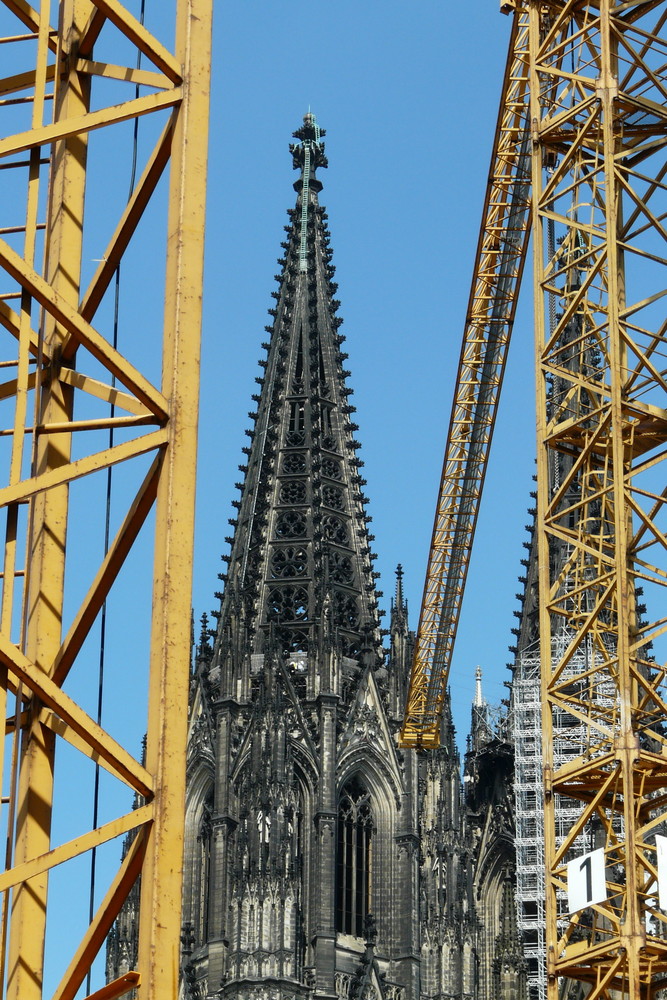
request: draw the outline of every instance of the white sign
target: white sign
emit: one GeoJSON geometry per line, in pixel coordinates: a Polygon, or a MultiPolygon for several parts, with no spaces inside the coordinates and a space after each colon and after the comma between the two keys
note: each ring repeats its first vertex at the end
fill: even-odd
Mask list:
{"type": "Polygon", "coordinates": [[[604,849],[601,848],[573,860],[567,864],[568,910],[572,913],[607,899],[605,875],[605,866],[604,849]]]}
{"type": "Polygon", "coordinates": [[[662,835],[656,835],[657,868],[658,872],[658,882],[659,904],[660,909],[667,911],[667,837],[662,835]]]}

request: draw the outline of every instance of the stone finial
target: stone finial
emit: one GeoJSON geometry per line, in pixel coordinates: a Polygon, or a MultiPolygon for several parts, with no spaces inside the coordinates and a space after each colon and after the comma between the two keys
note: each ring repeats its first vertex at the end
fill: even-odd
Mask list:
{"type": "Polygon", "coordinates": [[[484,700],[482,692],[482,671],[480,666],[478,665],[475,672],[476,680],[475,688],[474,707],[484,707],[484,700]]]}
{"type": "Polygon", "coordinates": [[[290,144],[289,148],[293,158],[294,169],[299,169],[303,171],[306,159],[305,154],[307,148],[310,153],[309,164],[311,170],[321,167],[328,167],[328,162],[325,152],[325,147],[322,137],[326,134],[326,130],[319,128],[315,116],[309,111],[304,117],[302,126],[293,133],[293,137],[301,141],[290,144]]]}

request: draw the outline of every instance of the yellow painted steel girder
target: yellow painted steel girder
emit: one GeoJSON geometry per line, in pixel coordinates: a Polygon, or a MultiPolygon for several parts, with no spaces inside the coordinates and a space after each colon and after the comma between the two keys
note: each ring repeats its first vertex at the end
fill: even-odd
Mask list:
{"type": "Polygon", "coordinates": [[[530,152],[528,144],[528,13],[521,8],[514,15],[485,201],[447,440],[404,721],[399,740],[404,747],[439,746],[442,709],[487,464],[530,229],[530,152]]]}
{"type": "MultiPolygon", "coordinates": [[[[566,980],[580,985],[588,999],[651,998],[667,986],[667,915],[660,910],[656,834],[666,832],[667,782],[667,616],[664,612],[667,581],[667,493],[664,461],[667,456],[666,268],[667,122],[667,2],[660,0],[525,0],[514,5],[516,22],[524,27],[521,62],[524,95],[530,99],[530,147],[535,270],[538,464],[538,544],[547,883],[547,966],[549,999],[557,1000],[566,980]],[[602,849],[605,885],[588,907],[569,912],[567,863],[594,849],[602,849]],[[558,829],[558,803],[565,800],[580,811],[569,830],[558,829]],[[569,734],[576,732],[586,749],[575,757],[569,734]]],[[[491,427],[476,415],[483,407],[482,379],[465,365],[466,350],[483,362],[490,352],[482,308],[480,336],[467,320],[403,736],[404,746],[437,746],[441,709],[484,468],[474,463],[474,427],[479,429],[483,457],[491,427]]],[[[497,288],[483,285],[479,250],[471,299],[492,304],[497,288]]],[[[495,230],[487,196],[480,245],[497,246],[504,229],[495,230]]],[[[491,173],[498,176],[503,164],[498,133],[491,173]]],[[[509,91],[505,76],[503,108],[509,91]]]]}
{"type": "Polygon", "coordinates": [[[667,561],[666,491],[667,399],[664,304],[667,293],[667,231],[664,224],[667,189],[667,4],[664,0],[628,3],[617,0],[574,0],[546,3],[530,0],[531,123],[538,420],[538,546],[545,794],[545,848],[547,871],[548,998],[555,1000],[563,977],[584,984],[589,998],[649,998],[667,984],[667,915],[659,908],[655,834],[664,830],[667,783],[665,656],[667,561]],[[568,913],[566,863],[594,849],[604,849],[605,893],[587,908],[568,913]],[[578,815],[569,831],[557,838],[558,796],[565,796],[578,815]],[[573,729],[585,735],[584,752],[573,758],[569,745],[573,729]]]}
{"type": "Polygon", "coordinates": [[[0,169],[23,187],[24,206],[4,205],[16,214],[0,218],[0,321],[7,349],[0,360],[8,376],[0,387],[0,402],[12,416],[0,433],[7,441],[7,474],[0,483],[0,506],[6,513],[0,608],[0,700],[6,716],[8,692],[16,706],[4,729],[13,736],[8,818],[11,848],[0,886],[3,901],[0,940],[0,994],[12,1000],[42,999],[48,875],[53,868],[133,829],[137,833],[80,944],[63,961],[63,977],[53,998],[73,1000],[137,876],[141,875],[140,955],[137,969],[92,995],[110,1000],[140,986],[141,998],[176,997],[179,971],[182,835],[184,818],[185,726],[190,654],[190,616],[212,0],[176,0],[176,47],[172,53],[117,0],[61,0],[54,28],[48,0],[32,6],[24,0],[0,0],[4,53],[21,51],[3,64],[13,69],[0,83],[0,94],[22,96],[1,106],[0,169]],[[145,761],[140,762],[61,688],[152,509],[155,513],[154,572],[150,659],[146,666],[149,696],[145,761]],[[98,310],[161,176],[170,162],[163,334],[153,353],[163,362],[160,387],[119,352],[98,310]],[[161,118],[158,137],[127,203],[120,205],[115,229],[87,289],[82,287],[82,248],[92,220],[84,202],[90,173],[87,154],[95,133],[142,116],[161,118]],[[70,492],[76,481],[121,463],[126,467],[152,454],[154,459],[73,616],[64,617],[65,582],[76,524],[69,516],[70,492]],[[98,763],[142,798],[144,805],[64,843],[53,843],[50,829],[54,803],[53,769],[59,740],[98,763]],[[130,44],[145,62],[141,68],[95,61],[94,48],[100,32],[130,44]],[[116,104],[92,97],[99,79],[127,88],[116,104]],[[91,444],[100,428],[115,428],[123,437],[104,448],[91,444]],[[27,117],[14,114],[17,105],[28,109],[27,117]],[[79,400],[86,415],[75,419],[79,400]]]}

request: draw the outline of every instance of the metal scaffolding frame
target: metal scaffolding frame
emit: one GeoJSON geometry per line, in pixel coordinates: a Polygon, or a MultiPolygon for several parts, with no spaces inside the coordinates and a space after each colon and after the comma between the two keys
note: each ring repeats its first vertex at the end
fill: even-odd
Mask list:
{"type": "MultiPolygon", "coordinates": [[[[517,656],[513,677],[510,722],[515,755],[516,855],[517,887],[516,891],[517,925],[522,936],[523,952],[528,964],[527,982],[530,1000],[547,1000],[546,961],[546,920],[545,909],[546,891],[544,837],[544,793],[542,735],[541,667],[539,641],[517,656]]],[[[589,735],[585,724],[573,724],[572,716],[557,710],[553,718],[554,758],[557,767],[564,767],[587,752],[589,735]]],[[[555,805],[555,840],[559,849],[569,836],[578,816],[579,808],[575,801],[558,794],[555,805]]],[[[597,846],[582,834],[571,842],[566,860],[585,853],[597,846]]],[[[558,662],[570,642],[562,633],[552,638],[553,661],[558,662]]],[[[575,679],[585,667],[583,651],[579,651],[568,666],[569,678],[575,679]]],[[[566,892],[561,888],[558,892],[559,926],[563,931],[567,912],[566,892]]],[[[613,697],[613,691],[607,689],[606,697],[613,697]]]]}
{"type": "MultiPolygon", "coordinates": [[[[479,499],[495,404],[502,374],[496,342],[487,329],[496,296],[504,297],[498,266],[503,234],[488,217],[489,195],[506,168],[503,224],[514,237],[511,192],[521,189],[521,128],[530,128],[537,404],[537,547],[545,815],[547,994],[557,1000],[561,980],[573,980],[590,1000],[648,999],[667,985],[666,916],[659,911],[656,835],[667,803],[667,738],[662,730],[667,709],[664,605],[667,582],[667,495],[663,464],[667,455],[667,369],[664,363],[667,244],[664,204],[667,182],[667,0],[513,0],[502,8],[514,12],[513,45],[530,22],[515,76],[506,75],[461,358],[429,562],[422,615],[402,740],[406,746],[435,746],[479,499]],[[564,915],[560,901],[567,884],[567,860],[584,838],[604,847],[605,897],[576,912],[564,915]],[[525,76],[527,49],[529,110],[512,119],[516,130],[499,163],[506,117],[517,110],[511,83],[525,76]],[[564,728],[585,727],[586,752],[561,760],[553,746],[564,717],[564,728]],[[558,797],[577,802],[575,822],[559,844],[558,797]],[[475,312],[476,292],[488,275],[486,308],[475,312]],[[564,456],[563,475],[555,481],[550,474],[564,456]],[[480,374],[494,369],[493,392],[480,374]],[[638,598],[640,589],[646,596],[646,619],[638,598]],[[552,639],[569,637],[558,653],[552,639]],[[581,333],[572,337],[575,316],[581,333]]],[[[515,296],[523,260],[514,260],[515,296]]]]}
{"type": "Polygon", "coordinates": [[[523,950],[528,966],[527,980],[530,1000],[546,1000],[546,959],[544,903],[545,891],[543,838],[544,834],[541,728],[540,666],[539,651],[533,648],[522,653],[517,659],[513,680],[510,724],[515,754],[516,861],[517,883],[516,891],[517,925],[522,938],[523,950]]]}

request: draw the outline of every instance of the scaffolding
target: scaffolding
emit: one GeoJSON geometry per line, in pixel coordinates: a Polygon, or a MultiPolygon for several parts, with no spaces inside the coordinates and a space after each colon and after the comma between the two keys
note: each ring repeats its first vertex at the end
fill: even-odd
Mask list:
{"type": "MultiPolygon", "coordinates": [[[[542,716],[539,642],[535,642],[517,657],[513,685],[513,700],[511,718],[515,753],[516,850],[517,882],[516,900],[518,929],[521,937],[528,971],[527,975],[529,1000],[546,1000],[545,886],[542,716]]],[[[585,753],[588,739],[586,725],[573,725],[574,717],[560,710],[554,713],[554,764],[558,767],[585,753]]],[[[556,843],[561,846],[576,820],[579,811],[573,800],[558,795],[556,809],[556,843]]],[[[570,663],[569,672],[573,678],[580,674],[583,666],[581,653],[570,663]]],[[[562,654],[565,638],[561,635],[553,638],[554,658],[562,654]]],[[[582,837],[578,838],[575,852],[584,853],[593,846],[582,837]]],[[[563,918],[567,911],[566,894],[560,893],[559,912],[563,918]]]]}
{"type": "Polygon", "coordinates": [[[542,778],[540,667],[539,648],[533,647],[518,657],[513,685],[513,721],[515,754],[516,853],[517,877],[516,903],[518,929],[523,942],[528,971],[528,993],[530,1000],[544,1000],[546,993],[545,915],[544,911],[545,881],[543,835],[544,829],[542,778]]]}

